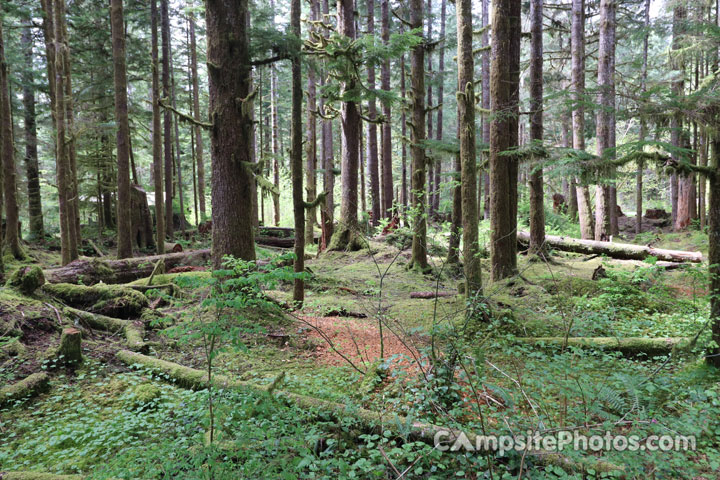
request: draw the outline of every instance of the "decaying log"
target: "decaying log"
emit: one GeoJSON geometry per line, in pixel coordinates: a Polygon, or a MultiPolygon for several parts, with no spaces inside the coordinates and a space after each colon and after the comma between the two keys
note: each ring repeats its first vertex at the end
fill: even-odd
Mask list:
{"type": "Polygon", "coordinates": [[[280,248],[293,248],[295,242],[294,237],[285,237],[263,236],[257,236],[254,241],[259,245],[263,245],[275,247],[280,248]]]}
{"type": "Polygon", "coordinates": [[[31,295],[46,282],[42,269],[37,266],[23,266],[14,271],[7,283],[7,286],[14,288],[18,290],[25,295],[31,295]]]}
{"type": "Polygon", "coordinates": [[[62,267],[45,270],[45,277],[49,283],[81,283],[87,285],[93,285],[100,282],[108,284],[128,283],[138,279],[148,277],[152,272],[157,262],[162,259],[167,270],[183,265],[205,265],[210,258],[211,254],[209,249],[202,249],[193,251],[124,259],[120,260],[80,259],[62,267]]]}
{"type": "Polygon", "coordinates": [[[0,389],[0,408],[1,408],[17,400],[27,397],[34,396],[47,390],[49,378],[47,373],[43,372],[39,372],[33,374],[14,384],[5,386],[0,389]]]}
{"type": "MultiPolygon", "coordinates": [[[[600,241],[590,240],[582,240],[570,237],[546,235],[545,240],[547,246],[558,250],[583,254],[597,254],[606,255],[612,258],[628,260],[644,260],[651,256],[663,261],[678,262],[702,262],[702,252],[696,252],[669,250],[647,246],[600,241]]],[[[525,246],[529,245],[529,232],[518,232],[517,237],[519,243],[525,246]]]]}
{"type": "Polygon", "coordinates": [[[169,242],[165,242],[165,251],[171,253],[178,253],[183,252],[183,248],[181,244],[179,243],[169,242]]]}
{"type": "MultiPolygon", "coordinates": [[[[655,338],[648,338],[634,337],[626,338],[604,337],[569,337],[566,344],[571,347],[578,347],[620,352],[628,356],[646,355],[651,357],[666,355],[675,350],[681,350],[690,344],[691,339],[683,337],[655,338]]],[[[558,347],[564,345],[565,337],[521,337],[516,339],[520,343],[558,347]]]]}
{"type": "Polygon", "coordinates": [[[454,292],[442,291],[429,291],[427,292],[410,292],[410,299],[431,299],[445,297],[450,297],[458,294],[454,292]]]}
{"type": "MultiPolygon", "coordinates": [[[[353,417],[369,430],[395,429],[399,426],[409,432],[409,437],[434,446],[436,433],[440,432],[447,433],[443,440],[451,443],[461,434],[458,430],[421,422],[393,413],[374,411],[362,408],[351,408],[344,404],[281,390],[273,390],[272,386],[260,386],[247,382],[233,379],[224,375],[212,375],[212,385],[217,388],[230,389],[240,389],[266,395],[270,393],[287,402],[305,409],[319,409],[332,414],[337,418],[353,417]]],[[[139,365],[184,388],[199,390],[207,388],[207,376],[205,372],[170,362],[125,350],[116,352],[117,359],[130,366],[139,365]]],[[[623,467],[593,458],[587,462],[576,462],[560,454],[539,451],[528,453],[535,456],[537,461],[558,466],[571,473],[591,468],[598,472],[623,471],[623,467]]],[[[476,434],[469,431],[464,433],[470,444],[488,447],[486,443],[476,440],[476,434]]]]}
{"type": "Polygon", "coordinates": [[[151,217],[147,199],[147,193],[138,185],[132,185],[130,189],[131,205],[131,237],[136,247],[142,249],[155,246],[151,217]]]}
{"type": "Polygon", "coordinates": [[[130,350],[142,352],[146,352],[148,349],[143,337],[144,330],[142,322],[123,320],[103,315],[93,313],[69,307],[63,309],[65,314],[78,320],[80,325],[89,327],[93,329],[105,331],[113,333],[123,333],[125,337],[127,346],[130,350]]]}
{"type": "Polygon", "coordinates": [[[0,480],[83,480],[88,477],[78,475],[61,475],[46,473],[23,471],[16,471],[14,472],[0,472],[0,480]]]}
{"type": "Polygon", "coordinates": [[[142,310],[148,306],[148,299],[144,294],[133,289],[122,286],[100,284],[92,286],[77,285],[64,283],[47,284],[42,287],[45,292],[57,298],[67,305],[87,311],[124,319],[140,317],[142,310]]]}

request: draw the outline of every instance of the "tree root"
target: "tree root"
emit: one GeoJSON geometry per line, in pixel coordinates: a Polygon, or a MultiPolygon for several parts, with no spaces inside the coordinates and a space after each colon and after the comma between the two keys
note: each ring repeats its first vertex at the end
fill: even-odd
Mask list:
{"type": "Polygon", "coordinates": [[[148,346],[143,339],[143,327],[132,321],[124,320],[119,319],[76,309],[71,307],[65,307],[64,311],[66,315],[70,315],[80,320],[81,325],[84,324],[94,329],[115,333],[122,332],[125,337],[127,347],[131,350],[141,352],[147,352],[148,346]]]}

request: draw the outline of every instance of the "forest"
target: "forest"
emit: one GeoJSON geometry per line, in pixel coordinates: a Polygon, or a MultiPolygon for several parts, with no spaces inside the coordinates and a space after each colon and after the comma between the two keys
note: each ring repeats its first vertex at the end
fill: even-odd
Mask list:
{"type": "Polygon", "coordinates": [[[171,479],[577,479],[720,480],[720,0],[0,0],[0,480],[171,479]]]}

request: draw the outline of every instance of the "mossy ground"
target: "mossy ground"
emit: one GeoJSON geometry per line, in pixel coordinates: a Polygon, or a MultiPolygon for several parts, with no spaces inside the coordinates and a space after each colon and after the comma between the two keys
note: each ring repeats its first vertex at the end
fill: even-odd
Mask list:
{"type": "MultiPolygon", "coordinates": [[[[507,420],[515,429],[537,428],[537,422],[554,427],[586,422],[612,422],[628,412],[643,435],[662,431],[658,425],[643,423],[648,415],[661,416],[661,426],[699,435],[704,450],[698,458],[678,451],[670,457],[648,456],[641,463],[629,453],[609,455],[611,460],[637,468],[656,462],[677,475],[692,464],[696,475],[708,474],[717,458],[710,453],[718,448],[720,407],[711,402],[720,395],[718,374],[697,361],[700,351],[663,363],[666,359],[625,358],[617,352],[541,349],[513,341],[515,337],[537,336],[670,337],[696,335],[708,321],[702,268],[665,272],[646,262],[623,262],[555,252],[552,263],[530,262],[519,256],[520,277],[493,284],[483,260],[484,293],[496,316],[490,324],[477,324],[469,331],[465,353],[489,361],[465,367],[483,379],[478,384],[487,428],[502,430],[507,420]],[[602,265],[609,278],[594,281],[591,276],[602,265]]],[[[0,411],[0,427],[8,434],[0,443],[0,463],[6,468],[40,470],[61,473],[98,472],[98,478],[122,471],[117,461],[134,458],[150,472],[148,451],[165,452],[168,431],[188,450],[203,443],[206,398],[202,392],[190,392],[117,365],[110,354],[90,359],[74,373],[61,372],[52,379],[52,390],[31,403],[0,411]]],[[[438,246],[430,260],[434,273],[426,275],[408,270],[409,253],[386,243],[371,241],[370,248],[352,252],[325,252],[306,263],[310,271],[303,314],[316,317],[339,311],[366,314],[356,321],[376,325],[379,312],[390,325],[399,325],[426,352],[435,339],[440,347],[448,345],[448,332],[465,325],[467,300],[459,295],[433,299],[410,299],[411,291],[456,291],[462,275],[443,264],[443,252],[438,246]]],[[[239,349],[226,344],[214,360],[217,373],[266,386],[283,373],[282,389],[329,400],[356,403],[369,408],[388,409],[436,422],[449,422],[433,407],[443,400],[436,379],[426,380],[415,372],[393,371],[388,379],[371,382],[350,368],[319,365],[314,356],[315,344],[307,337],[305,328],[288,318],[246,309],[242,321],[254,327],[238,337],[239,349]]],[[[192,287],[210,276],[206,271],[156,276],[154,284],[174,283],[183,288],[183,298],[162,308],[160,317],[172,319],[149,330],[152,355],[202,370],[206,364],[201,340],[183,342],[161,330],[170,325],[203,321],[201,310],[194,305],[208,290],[192,287]]],[[[450,391],[455,419],[477,428],[477,401],[466,390],[450,391]]],[[[44,301],[24,298],[6,289],[0,289],[0,304],[17,307],[24,301],[50,318],[52,309],[41,310],[44,301]]],[[[223,415],[248,426],[253,416],[231,403],[222,405],[223,415]]],[[[695,236],[682,234],[660,241],[667,248],[694,248],[695,236]]],[[[290,301],[293,286],[279,281],[267,294],[280,301],[290,301]]],[[[124,346],[107,347],[112,338],[88,339],[87,348],[112,351],[124,346]]],[[[266,426],[283,423],[284,410],[267,419],[266,426]]],[[[459,386],[475,381],[459,373],[459,386]]],[[[700,334],[699,348],[707,344],[707,333],[700,334]]],[[[259,256],[267,257],[273,253],[262,249],[259,256]]],[[[251,398],[246,405],[256,405],[258,398],[251,398]]]]}

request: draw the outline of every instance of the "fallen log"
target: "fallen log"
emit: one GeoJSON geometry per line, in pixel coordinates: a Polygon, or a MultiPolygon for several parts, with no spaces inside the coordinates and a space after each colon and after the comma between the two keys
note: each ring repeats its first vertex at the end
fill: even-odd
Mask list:
{"type": "Polygon", "coordinates": [[[100,285],[88,286],[63,283],[47,284],[41,288],[46,293],[60,300],[68,306],[75,307],[93,313],[97,313],[113,317],[129,319],[140,317],[142,310],[148,306],[148,299],[144,294],[131,288],[115,285],[100,285]]]}
{"type": "Polygon", "coordinates": [[[101,282],[109,284],[128,283],[138,279],[150,276],[155,266],[159,260],[163,260],[167,270],[182,265],[203,265],[212,257],[209,249],[199,250],[142,257],[137,257],[119,260],[91,259],[80,259],[72,262],[65,266],[46,270],[44,271],[46,280],[51,283],[82,283],[86,285],[93,285],[101,282]]]}
{"type": "Polygon", "coordinates": [[[457,295],[457,292],[440,291],[434,292],[436,291],[430,291],[426,292],[410,292],[410,299],[432,299],[436,298],[449,297],[457,295]]]}
{"type": "Polygon", "coordinates": [[[280,248],[293,248],[295,241],[294,237],[285,237],[263,236],[257,236],[254,241],[259,245],[270,246],[280,248]]]}
{"type": "Polygon", "coordinates": [[[33,374],[14,384],[5,386],[0,389],[0,408],[1,408],[17,400],[27,397],[34,396],[47,390],[49,379],[48,374],[44,372],[33,373],[33,374]]]}
{"type": "Polygon", "coordinates": [[[64,313],[77,319],[80,325],[89,327],[93,329],[116,333],[122,332],[125,337],[127,348],[134,351],[142,352],[146,352],[148,348],[143,338],[144,329],[141,322],[136,322],[120,319],[76,309],[71,307],[64,307],[64,313]]]}
{"type": "Polygon", "coordinates": [[[164,243],[165,247],[165,251],[171,253],[179,253],[184,251],[182,246],[180,243],[170,242],[166,242],[164,243]]]}
{"type": "MultiPolygon", "coordinates": [[[[289,404],[293,404],[305,409],[319,409],[335,415],[336,419],[347,417],[354,418],[367,428],[373,430],[395,429],[400,427],[405,431],[409,431],[409,437],[435,446],[436,436],[440,433],[444,434],[442,440],[451,443],[463,434],[472,446],[479,446],[480,450],[489,448],[487,443],[477,439],[477,435],[469,431],[461,433],[459,430],[413,420],[407,417],[391,413],[375,411],[281,390],[275,390],[276,382],[268,386],[259,386],[252,383],[233,379],[224,375],[212,375],[212,384],[215,388],[232,389],[240,389],[264,395],[275,395],[289,404]]],[[[117,359],[130,366],[140,366],[184,388],[199,390],[207,388],[208,379],[206,372],[156,358],[120,349],[116,354],[117,359]]],[[[547,464],[556,465],[570,473],[592,469],[598,472],[619,471],[621,479],[624,467],[593,458],[587,461],[579,462],[574,461],[561,454],[541,451],[529,452],[537,461],[547,464]]]]}
{"type": "MultiPolygon", "coordinates": [[[[569,337],[566,341],[568,346],[621,352],[625,356],[633,356],[643,355],[652,356],[660,356],[669,354],[676,349],[682,349],[690,344],[691,339],[683,337],[653,338],[632,337],[628,338],[602,337],[569,337]]],[[[559,347],[565,344],[565,337],[520,337],[515,340],[525,344],[542,345],[559,347]]]]}
{"type": "Polygon", "coordinates": [[[83,480],[88,477],[78,475],[59,475],[47,473],[24,471],[16,471],[14,472],[0,472],[0,480],[83,480]]]}
{"type": "MultiPolygon", "coordinates": [[[[627,260],[644,260],[651,256],[655,257],[659,260],[673,262],[702,262],[702,252],[696,252],[682,251],[661,249],[648,246],[589,240],[583,240],[570,237],[546,235],[545,240],[546,245],[555,249],[574,253],[607,255],[612,258],[627,260]]],[[[519,243],[524,246],[529,245],[530,235],[526,232],[518,232],[517,237],[519,243]]]]}

